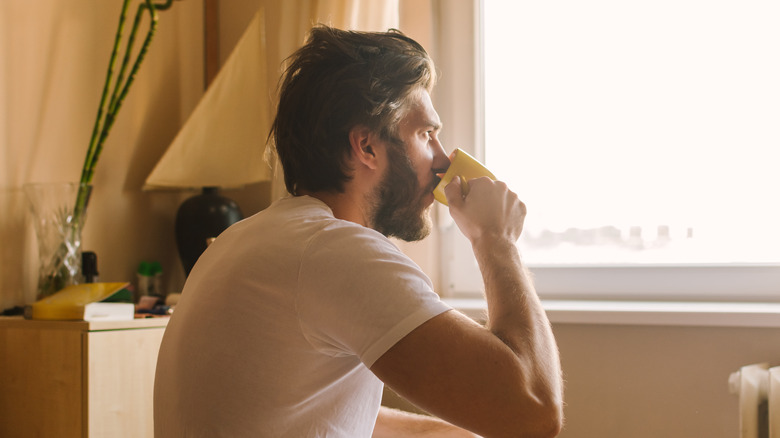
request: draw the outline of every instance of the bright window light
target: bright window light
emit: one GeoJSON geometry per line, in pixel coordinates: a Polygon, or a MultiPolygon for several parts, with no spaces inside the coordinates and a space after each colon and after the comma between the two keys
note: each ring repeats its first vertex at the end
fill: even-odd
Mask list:
{"type": "Polygon", "coordinates": [[[486,165],[527,203],[529,213],[520,244],[529,265],[714,264],[770,264],[780,262],[780,2],[774,0],[665,0],[639,1],[607,0],[485,0],[483,15],[486,165]]]}

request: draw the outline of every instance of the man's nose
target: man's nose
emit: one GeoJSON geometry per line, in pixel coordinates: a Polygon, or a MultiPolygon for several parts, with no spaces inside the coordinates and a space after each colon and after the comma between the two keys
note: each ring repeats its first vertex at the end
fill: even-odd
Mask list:
{"type": "Polygon", "coordinates": [[[449,166],[451,161],[449,156],[446,151],[441,142],[437,141],[434,151],[433,167],[438,172],[444,173],[449,166]]]}

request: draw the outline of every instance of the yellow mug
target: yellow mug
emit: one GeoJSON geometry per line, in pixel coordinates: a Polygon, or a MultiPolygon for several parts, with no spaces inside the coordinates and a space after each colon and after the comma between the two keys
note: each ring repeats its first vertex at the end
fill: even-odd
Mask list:
{"type": "Polygon", "coordinates": [[[433,191],[435,199],[446,206],[448,206],[447,200],[444,192],[444,188],[452,179],[456,175],[461,177],[462,183],[462,192],[464,196],[468,193],[468,186],[467,181],[473,179],[485,176],[495,180],[496,178],[484,165],[464,151],[458,148],[453,153],[451,157],[451,163],[449,167],[439,183],[433,191]]]}

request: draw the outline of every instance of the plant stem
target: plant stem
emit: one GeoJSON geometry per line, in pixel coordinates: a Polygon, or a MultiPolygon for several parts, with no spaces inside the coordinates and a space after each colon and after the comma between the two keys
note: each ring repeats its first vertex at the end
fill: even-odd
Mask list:
{"type": "Polygon", "coordinates": [[[128,93],[147,51],[155,32],[158,20],[156,10],[167,10],[172,4],[172,0],[168,0],[161,4],[155,4],[148,0],[139,5],[131,31],[120,71],[104,118],[103,113],[114,73],[114,67],[118,53],[124,28],[124,24],[130,0],[124,0],[115,41],[110,60],[96,119],[81,175],[79,189],[74,210],[74,220],[81,221],[88,201],[88,187],[92,180],[97,162],[101,153],[106,139],[112,127],[122,103],[128,93]],[[148,9],[150,18],[149,30],[127,78],[123,83],[125,70],[128,66],[137,31],[143,14],[148,9]]]}
{"type": "Polygon", "coordinates": [[[129,6],[130,0],[125,0],[121,10],[117,32],[115,38],[114,46],[113,46],[105,82],[103,89],[100,103],[98,109],[97,117],[95,122],[82,174],[82,182],[84,182],[84,172],[88,167],[94,156],[94,146],[97,139],[104,108],[109,91],[111,79],[113,75],[115,62],[117,57],[124,29],[124,24],[129,6]]]}

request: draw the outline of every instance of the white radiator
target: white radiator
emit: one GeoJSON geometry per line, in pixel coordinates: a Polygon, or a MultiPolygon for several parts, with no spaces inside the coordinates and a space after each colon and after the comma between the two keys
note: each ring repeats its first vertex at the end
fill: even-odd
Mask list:
{"type": "Polygon", "coordinates": [[[739,397],[739,410],[740,438],[780,438],[780,367],[770,368],[768,363],[762,363],[745,366],[729,376],[729,387],[731,392],[739,397]]]}

